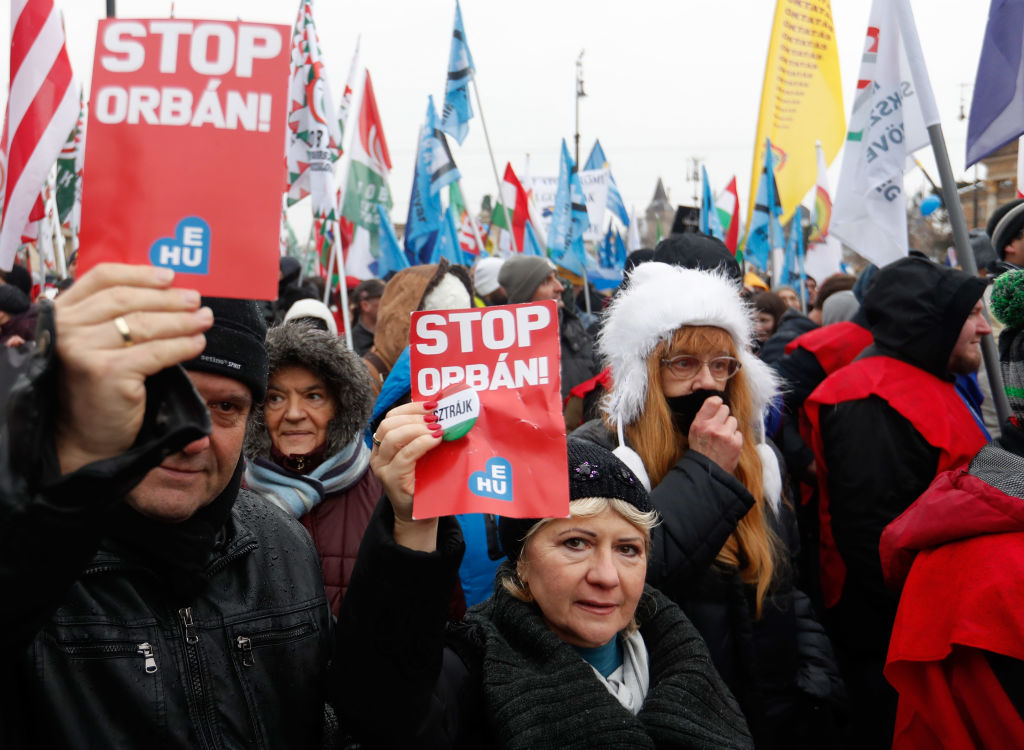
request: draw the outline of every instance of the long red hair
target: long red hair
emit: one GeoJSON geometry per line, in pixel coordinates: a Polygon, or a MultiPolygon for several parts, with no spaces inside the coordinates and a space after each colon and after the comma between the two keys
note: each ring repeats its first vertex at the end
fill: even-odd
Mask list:
{"type": "MultiPolygon", "coordinates": [[[[766,517],[761,461],[756,449],[754,426],[761,415],[755,415],[753,399],[744,369],[740,369],[727,383],[726,392],[731,412],[739,424],[743,439],[739,460],[733,474],[753,496],[755,505],[741,520],[717,555],[717,561],[738,568],[742,581],[756,586],[756,615],[760,617],[763,601],[771,585],[776,566],[777,540],[766,517]]],[[[731,336],[723,329],[711,326],[684,326],[676,331],[670,339],[659,343],[647,360],[647,390],[644,407],[639,417],[624,427],[630,444],[642,459],[653,487],[657,486],[688,448],[688,436],[678,430],[663,393],[661,360],[681,353],[710,356],[724,351],[735,357],[739,355],[731,336]]]]}

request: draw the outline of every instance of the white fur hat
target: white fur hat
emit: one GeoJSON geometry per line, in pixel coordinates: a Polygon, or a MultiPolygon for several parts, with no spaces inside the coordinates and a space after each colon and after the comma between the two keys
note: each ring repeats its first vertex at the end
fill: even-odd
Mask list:
{"type": "Polygon", "coordinates": [[[778,392],[778,380],[773,370],[749,350],[754,331],[750,309],[740,296],[740,290],[732,280],[722,273],[680,267],[657,262],[649,262],[636,267],[631,274],[626,288],[616,296],[605,314],[598,346],[610,368],[614,385],[611,393],[602,404],[603,410],[619,429],[637,420],[643,410],[647,395],[647,361],[657,345],[683,326],[713,326],[725,330],[733,340],[752,394],[756,424],[750,426],[756,436],[765,474],[765,493],[775,504],[781,492],[781,479],[778,475],[778,462],[764,441],[763,418],[770,402],[778,392]]]}
{"type": "Polygon", "coordinates": [[[332,313],[323,302],[315,299],[299,299],[291,306],[282,321],[286,323],[294,319],[313,318],[323,321],[330,333],[336,336],[338,335],[337,324],[332,313]]]}

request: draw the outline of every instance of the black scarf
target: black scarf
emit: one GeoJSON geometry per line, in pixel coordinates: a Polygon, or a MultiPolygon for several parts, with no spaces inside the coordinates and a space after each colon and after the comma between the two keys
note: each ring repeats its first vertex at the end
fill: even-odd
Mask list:
{"type": "Polygon", "coordinates": [[[720,392],[716,390],[702,389],[681,396],[665,397],[676,425],[684,437],[688,436],[690,427],[697,414],[707,399],[713,396],[719,396],[725,405],[729,404],[727,395],[725,391],[720,392]]]}
{"type": "Polygon", "coordinates": [[[202,573],[215,549],[223,547],[228,541],[227,523],[241,484],[245,459],[240,458],[235,470],[225,489],[210,503],[200,509],[188,519],[179,523],[169,523],[147,517],[139,513],[125,503],[120,504],[113,512],[107,537],[157,573],[165,581],[176,601],[189,601],[201,592],[209,581],[202,573]]]}
{"type": "Polygon", "coordinates": [[[551,750],[598,748],[753,748],[745,722],[736,703],[712,665],[702,640],[682,611],[657,590],[647,586],[638,608],[641,630],[651,658],[650,689],[641,712],[635,716],[625,709],[595,676],[590,665],[546,626],[536,606],[516,600],[499,587],[489,600],[470,611],[465,620],[479,627],[482,637],[482,684],[490,744],[510,749],[551,750]]]}

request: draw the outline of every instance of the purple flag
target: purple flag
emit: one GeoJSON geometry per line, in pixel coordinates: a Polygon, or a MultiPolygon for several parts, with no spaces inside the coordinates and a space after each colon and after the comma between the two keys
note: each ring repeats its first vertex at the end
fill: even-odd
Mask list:
{"type": "Polygon", "coordinates": [[[986,30],[974,86],[967,136],[966,167],[970,166],[1019,137],[1024,131],[1024,56],[1021,51],[1024,37],[1024,0],[991,0],[986,30]]]}

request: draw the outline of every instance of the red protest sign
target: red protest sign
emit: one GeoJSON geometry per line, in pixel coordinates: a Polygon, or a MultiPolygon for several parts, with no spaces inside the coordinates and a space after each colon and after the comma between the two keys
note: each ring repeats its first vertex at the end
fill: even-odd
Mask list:
{"type": "Polygon", "coordinates": [[[198,289],[203,295],[265,299],[277,297],[281,196],[285,180],[284,156],[289,58],[288,27],[263,24],[176,19],[106,20],[99,23],[92,83],[83,191],[80,271],[105,261],[166,266],[176,270],[176,285],[198,289]]]}
{"type": "Polygon", "coordinates": [[[568,516],[568,488],[565,428],[561,409],[559,324],[556,303],[550,301],[495,307],[413,313],[410,340],[411,387],[414,401],[438,400],[437,416],[445,431],[446,440],[417,463],[413,514],[415,518],[477,512],[524,518],[568,516]]]}

